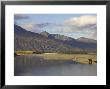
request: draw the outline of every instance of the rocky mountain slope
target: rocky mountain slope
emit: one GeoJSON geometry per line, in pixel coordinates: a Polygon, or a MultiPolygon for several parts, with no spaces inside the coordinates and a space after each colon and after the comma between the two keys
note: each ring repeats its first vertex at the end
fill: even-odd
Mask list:
{"type": "Polygon", "coordinates": [[[96,40],[85,38],[76,39],[62,35],[58,34],[51,34],[45,31],[40,33],[36,33],[28,31],[17,25],[14,25],[14,49],[15,51],[20,50],[29,50],[43,52],[61,52],[66,53],[77,52],[81,52],[85,51],[90,52],[96,52],[97,46],[96,40]]]}

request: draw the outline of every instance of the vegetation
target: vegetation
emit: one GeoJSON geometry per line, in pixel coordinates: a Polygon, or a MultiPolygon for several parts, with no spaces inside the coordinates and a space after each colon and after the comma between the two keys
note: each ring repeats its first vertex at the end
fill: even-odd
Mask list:
{"type": "Polygon", "coordinates": [[[95,54],[64,54],[54,53],[50,53],[46,54],[48,53],[42,53],[44,54],[40,54],[36,55],[39,56],[46,60],[71,60],[81,63],[87,64],[90,62],[87,60],[91,58],[93,62],[93,64],[97,62],[97,55],[95,54]],[[95,62],[94,63],[94,61],[95,61],[95,62]]]}
{"type": "Polygon", "coordinates": [[[21,26],[14,25],[14,45],[15,43],[14,48],[15,51],[24,50],[28,51],[29,50],[33,50],[37,51],[36,50],[40,53],[41,52],[53,52],[64,53],[69,54],[78,52],[76,53],[78,53],[82,52],[80,53],[85,53],[86,51],[90,51],[92,52],[98,50],[96,49],[97,47],[97,43],[95,42],[91,39],[87,39],[87,42],[83,42],[73,38],[68,37],[63,35],[57,34],[52,34],[45,32],[38,34],[40,33],[36,33],[28,31],[20,27],[21,26]]]}
{"type": "Polygon", "coordinates": [[[60,52],[58,53],[67,54],[88,54],[88,52],[84,51],[63,51],[65,52],[60,52]]]}
{"type": "MultiPolygon", "coordinates": [[[[94,57],[94,61],[96,61],[96,57],[97,45],[96,41],[95,41],[91,39],[86,39],[86,42],[81,39],[80,39],[81,41],[78,40],[73,38],[68,37],[63,35],[57,34],[50,34],[46,32],[41,33],[41,34],[28,31],[20,27],[21,26],[14,25],[14,44],[15,44],[14,48],[15,52],[14,54],[15,56],[17,55],[21,55],[34,54],[38,56],[40,56],[47,60],[74,60],[76,58],[77,58],[77,61],[82,62],[80,61],[84,61],[88,62],[88,59],[94,57]],[[95,54],[90,54],[93,53],[95,54]]],[[[84,39],[85,41],[85,38],[84,39]]]]}
{"type": "Polygon", "coordinates": [[[20,55],[25,54],[32,54],[34,52],[32,51],[15,51],[15,54],[22,54],[20,55]]]}
{"type": "Polygon", "coordinates": [[[88,64],[88,59],[90,59],[91,58],[93,62],[94,63],[92,64],[97,63],[97,57],[96,53],[83,53],[81,52],[77,53],[79,52],[75,53],[67,53],[69,54],[65,53],[45,53],[33,51],[16,51],[15,54],[18,55],[30,55],[28,54],[32,55],[36,54],[34,55],[41,57],[46,60],[71,60],[76,61],[80,63],[83,63],[88,64]]]}

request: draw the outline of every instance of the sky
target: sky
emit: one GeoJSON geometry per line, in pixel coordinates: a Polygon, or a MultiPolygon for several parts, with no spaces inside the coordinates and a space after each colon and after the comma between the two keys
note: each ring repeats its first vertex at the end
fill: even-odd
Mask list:
{"type": "Polygon", "coordinates": [[[59,34],[71,37],[76,39],[82,37],[84,37],[94,39],[96,40],[97,38],[97,15],[95,14],[15,14],[14,17],[14,23],[29,31],[37,33],[39,33],[43,31],[46,31],[50,33],[51,34],[59,34]]]}

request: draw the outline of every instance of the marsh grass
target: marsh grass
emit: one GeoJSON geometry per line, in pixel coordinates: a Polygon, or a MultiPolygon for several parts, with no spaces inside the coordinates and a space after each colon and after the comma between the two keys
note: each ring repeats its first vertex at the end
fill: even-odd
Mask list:
{"type": "Polygon", "coordinates": [[[15,53],[19,55],[28,54],[32,54],[34,52],[32,51],[15,51],[15,53]]]}
{"type": "Polygon", "coordinates": [[[95,54],[54,54],[56,53],[52,54],[53,53],[49,54],[41,54],[37,55],[40,56],[44,58],[46,60],[71,60],[76,61],[81,63],[88,64],[89,63],[88,59],[91,58],[92,58],[93,64],[95,64],[94,60],[95,61],[97,61],[97,55],[95,54]]]}
{"type": "Polygon", "coordinates": [[[52,60],[58,60],[56,61],[61,60],[71,60],[81,63],[88,64],[89,62],[88,58],[89,60],[91,57],[93,62],[91,63],[93,64],[97,63],[93,61],[97,61],[97,54],[95,53],[81,54],[70,54],[56,53],[45,53],[37,54],[33,54],[33,51],[15,51],[15,53],[17,53],[19,55],[33,55],[41,57],[45,60],[49,60],[47,61],[52,60]]]}

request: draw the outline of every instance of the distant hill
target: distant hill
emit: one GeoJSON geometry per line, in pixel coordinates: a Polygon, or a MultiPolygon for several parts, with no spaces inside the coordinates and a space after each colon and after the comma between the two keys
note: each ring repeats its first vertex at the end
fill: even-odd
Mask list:
{"type": "Polygon", "coordinates": [[[14,36],[15,34],[14,41],[14,49],[15,51],[20,50],[30,50],[34,51],[47,52],[64,52],[62,53],[69,52],[78,52],[83,51],[96,52],[97,47],[97,43],[92,41],[92,39],[89,40],[87,37],[88,40],[85,42],[85,40],[80,39],[76,39],[62,35],[58,34],[49,34],[49,33],[45,31],[38,34],[39,33],[36,33],[28,31],[17,25],[14,25],[14,36]]]}
{"type": "Polygon", "coordinates": [[[46,37],[58,40],[62,40],[63,41],[68,40],[72,40],[74,39],[63,35],[57,34],[49,34],[48,32],[44,31],[40,33],[42,35],[46,37]]]}
{"type": "Polygon", "coordinates": [[[28,31],[19,26],[14,24],[14,34],[18,36],[29,37],[33,37],[37,36],[38,37],[42,37],[40,34],[28,31]]]}
{"type": "Polygon", "coordinates": [[[44,31],[40,33],[42,36],[49,37],[50,35],[48,32],[44,31]]]}
{"type": "Polygon", "coordinates": [[[97,41],[96,40],[83,37],[81,37],[77,39],[77,41],[90,43],[97,43],[97,41]]]}

